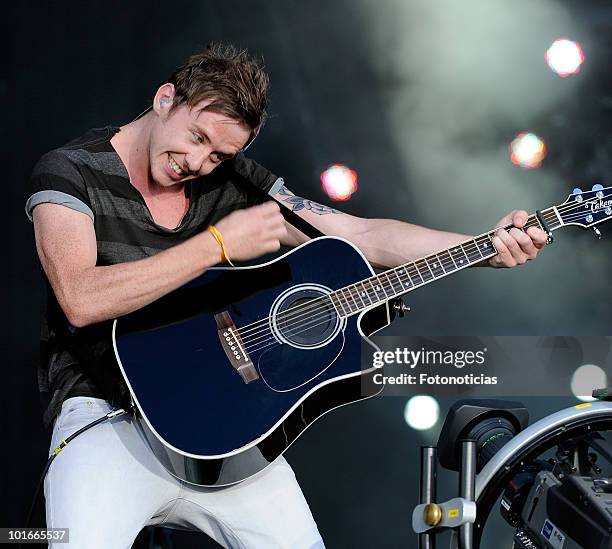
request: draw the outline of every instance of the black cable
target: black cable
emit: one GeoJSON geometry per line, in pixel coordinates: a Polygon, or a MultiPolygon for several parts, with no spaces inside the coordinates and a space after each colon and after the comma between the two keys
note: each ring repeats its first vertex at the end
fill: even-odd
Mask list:
{"type": "MultiPolygon", "coordinates": [[[[59,453],[76,437],[90,428],[103,422],[127,413],[129,413],[123,409],[116,409],[112,411],[87,425],[72,434],[66,439],[62,439],[61,443],[53,451],[47,462],[37,486],[31,506],[28,513],[25,528],[29,528],[35,506],[38,500],[40,494],[40,490],[43,485],[44,480],[52,462],[59,453]]],[[[21,549],[23,545],[23,542],[17,546],[21,549]]]]}

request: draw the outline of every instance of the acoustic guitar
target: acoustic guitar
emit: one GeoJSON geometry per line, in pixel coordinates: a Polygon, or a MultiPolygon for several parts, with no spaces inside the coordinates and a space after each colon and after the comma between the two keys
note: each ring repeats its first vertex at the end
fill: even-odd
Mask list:
{"type": "MultiPolygon", "coordinates": [[[[118,364],[131,394],[135,420],[158,459],[176,478],[205,487],[234,484],[258,473],[283,453],[310,424],[334,408],[373,396],[383,389],[370,381],[377,368],[361,369],[362,344],[377,348],[367,337],[388,325],[402,305],[396,301],[402,295],[496,255],[492,230],[455,246],[377,274],[360,251],[348,241],[334,237],[318,237],[271,261],[257,266],[209,269],[201,276],[142,309],[113,321],[112,337],[118,364]]],[[[597,230],[596,225],[612,218],[612,189],[597,185],[590,191],[575,190],[564,203],[530,215],[526,227],[539,226],[552,237],[552,231],[568,224],[597,230]]]]}

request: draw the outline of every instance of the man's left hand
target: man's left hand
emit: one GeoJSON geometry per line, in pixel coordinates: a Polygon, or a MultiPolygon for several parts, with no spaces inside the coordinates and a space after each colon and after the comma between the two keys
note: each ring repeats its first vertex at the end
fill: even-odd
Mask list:
{"type": "Polygon", "coordinates": [[[492,242],[499,254],[488,260],[490,266],[498,268],[508,268],[523,264],[530,260],[535,259],[542,248],[546,245],[547,237],[546,233],[538,227],[530,227],[525,231],[523,230],[528,218],[527,212],[523,210],[514,210],[504,217],[496,224],[495,228],[499,228],[493,237],[492,242]],[[512,229],[507,230],[500,228],[512,224],[512,229]]]}

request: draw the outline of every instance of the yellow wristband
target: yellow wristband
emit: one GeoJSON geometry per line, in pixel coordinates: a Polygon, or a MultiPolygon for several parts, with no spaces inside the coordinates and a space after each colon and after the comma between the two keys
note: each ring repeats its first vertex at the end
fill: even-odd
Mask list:
{"type": "Polygon", "coordinates": [[[214,225],[210,225],[207,230],[211,233],[221,248],[221,262],[226,261],[232,266],[234,266],[228,255],[222,235],[214,225]]]}

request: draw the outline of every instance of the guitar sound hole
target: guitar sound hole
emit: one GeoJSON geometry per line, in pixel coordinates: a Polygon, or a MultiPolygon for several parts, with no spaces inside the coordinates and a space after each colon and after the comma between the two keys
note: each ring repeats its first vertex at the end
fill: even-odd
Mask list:
{"type": "Polygon", "coordinates": [[[319,345],[329,339],[335,332],[339,320],[334,307],[329,299],[318,291],[310,289],[305,289],[287,296],[280,305],[276,312],[275,327],[283,339],[300,347],[306,347],[319,345]]]}

